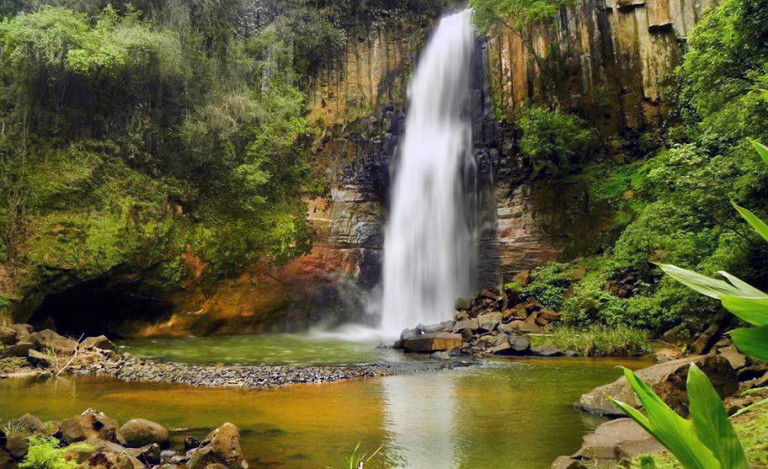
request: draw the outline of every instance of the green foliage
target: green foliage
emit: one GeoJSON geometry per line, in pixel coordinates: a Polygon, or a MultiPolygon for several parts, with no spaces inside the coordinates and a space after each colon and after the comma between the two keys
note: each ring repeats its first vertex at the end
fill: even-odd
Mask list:
{"type": "Polygon", "coordinates": [[[532,281],[523,291],[524,296],[533,297],[542,303],[546,308],[558,310],[562,305],[564,298],[563,296],[571,284],[572,280],[569,273],[571,266],[567,264],[551,263],[535,269],[532,273],[532,281]]]}
{"type": "Polygon", "coordinates": [[[562,350],[576,351],[580,356],[639,356],[651,354],[654,350],[646,331],[630,328],[625,326],[607,327],[600,325],[593,324],[583,329],[570,326],[561,326],[554,329],[550,334],[543,336],[531,336],[534,345],[551,344],[562,350]]]}
{"type": "Polygon", "coordinates": [[[632,371],[625,369],[625,377],[639,398],[645,410],[645,415],[628,404],[612,399],[615,405],[620,408],[673,453],[686,469],[748,469],[748,465],[744,450],[717,393],[704,373],[691,363],[688,374],[687,387],[691,420],[685,419],[679,416],[658,397],[647,384],[638,379],[632,371]]]}
{"type": "Polygon", "coordinates": [[[59,442],[56,438],[39,435],[33,435],[29,437],[29,448],[28,453],[25,459],[19,466],[20,469],[73,469],[79,466],[76,460],[66,458],[68,453],[80,451],[87,451],[92,448],[88,445],[83,443],[71,445],[63,448],[59,446],[59,442]]]}
{"type": "Polygon", "coordinates": [[[547,173],[551,175],[560,175],[568,173],[576,164],[587,161],[594,149],[596,138],[594,131],[586,126],[586,122],[576,116],[553,111],[538,107],[529,107],[522,110],[517,122],[522,132],[522,136],[519,141],[520,152],[525,156],[531,159],[535,171],[547,173]]]}
{"type": "Polygon", "coordinates": [[[367,463],[374,459],[383,446],[380,447],[370,454],[362,452],[360,448],[361,444],[359,441],[354,449],[348,454],[344,456],[344,464],[341,469],[363,469],[367,463]]]}
{"type": "Polygon", "coordinates": [[[517,31],[522,31],[533,25],[546,24],[555,19],[560,8],[566,4],[569,0],[470,0],[470,6],[475,12],[475,21],[479,29],[484,33],[494,26],[505,26],[517,31]]]}

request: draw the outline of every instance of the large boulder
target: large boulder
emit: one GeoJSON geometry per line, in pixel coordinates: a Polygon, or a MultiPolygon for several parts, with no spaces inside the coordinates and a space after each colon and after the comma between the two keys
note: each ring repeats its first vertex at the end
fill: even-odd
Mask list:
{"type": "Polygon", "coordinates": [[[43,353],[33,349],[28,351],[27,357],[27,361],[31,364],[35,366],[46,368],[52,366],[53,362],[53,357],[45,353],[43,353]]]}
{"type": "Polygon", "coordinates": [[[455,334],[443,332],[428,333],[412,336],[402,341],[402,346],[405,351],[420,353],[429,353],[450,350],[461,347],[463,342],[461,334],[455,334]]]}
{"type": "Polygon", "coordinates": [[[43,433],[44,431],[45,425],[42,420],[32,415],[27,413],[20,417],[15,421],[15,426],[19,428],[21,432],[28,433],[43,433]]]}
{"type": "Polygon", "coordinates": [[[131,448],[138,448],[155,443],[163,447],[167,447],[169,442],[169,432],[166,428],[159,424],[145,419],[131,419],[120,428],[121,433],[126,445],[131,448]]]}
{"type": "Polygon", "coordinates": [[[12,357],[27,357],[32,349],[33,351],[34,345],[31,343],[26,341],[22,341],[16,343],[12,345],[7,345],[4,350],[5,355],[12,357]]]}
{"type": "Polygon", "coordinates": [[[0,345],[11,345],[15,344],[18,340],[18,333],[13,329],[9,327],[0,327],[0,345]]]}
{"type": "Polygon", "coordinates": [[[31,334],[27,340],[27,341],[32,343],[37,351],[44,351],[51,350],[58,354],[69,355],[73,353],[77,347],[77,342],[62,336],[55,332],[49,329],[48,329],[31,334]]]}
{"type": "MultiPolygon", "coordinates": [[[[694,363],[707,374],[720,395],[724,398],[738,391],[739,386],[737,374],[730,364],[728,360],[720,356],[707,355],[689,357],[657,364],[643,369],[636,372],[637,376],[646,383],[671,407],[683,415],[687,415],[688,411],[687,404],[686,383],[689,366],[694,363]]],[[[625,414],[614,406],[607,396],[611,396],[628,404],[639,408],[641,404],[623,376],[614,382],[597,388],[590,392],[581,396],[578,406],[589,413],[608,416],[622,416],[625,414]]]]}
{"type": "Polygon", "coordinates": [[[483,314],[477,317],[478,325],[478,330],[491,332],[502,322],[502,317],[501,313],[492,312],[483,314]]]}
{"type": "Polygon", "coordinates": [[[220,464],[229,469],[248,469],[248,464],[243,455],[240,445],[240,437],[238,428],[234,425],[230,423],[226,423],[215,430],[203,441],[199,447],[189,452],[188,454],[190,458],[187,464],[187,469],[204,469],[210,465],[220,464]]]}
{"type": "Polygon", "coordinates": [[[474,331],[478,329],[479,327],[478,319],[463,319],[465,320],[460,320],[455,323],[453,327],[453,333],[459,333],[463,330],[467,330],[474,331]]]}
{"type": "Polygon", "coordinates": [[[630,460],[634,457],[643,454],[653,454],[665,450],[658,442],[635,422],[627,418],[623,418],[604,423],[597,427],[593,433],[588,434],[584,437],[581,449],[575,454],[569,457],[565,456],[557,459],[553,465],[552,469],[581,469],[599,467],[618,467],[619,462],[630,460]]]}
{"type": "Polygon", "coordinates": [[[83,340],[82,347],[87,350],[96,349],[106,350],[117,351],[117,346],[112,342],[105,336],[101,335],[96,337],[89,337],[83,340]]]}
{"type": "Polygon", "coordinates": [[[25,433],[15,433],[8,436],[6,442],[5,449],[14,459],[19,460],[23,459],[27,454],[29,447],[29,434],[25,433]]]}
{"type": "Polygon", "coordinates": [[[102,413],[91,410],[87,410],[82,414],[73,418],[60,422],[59,438],[67,444],[93,439],[99,439],[114,443],[123,444],[124,440],[119,432],[117,421],[109,417],[102,413]]]}

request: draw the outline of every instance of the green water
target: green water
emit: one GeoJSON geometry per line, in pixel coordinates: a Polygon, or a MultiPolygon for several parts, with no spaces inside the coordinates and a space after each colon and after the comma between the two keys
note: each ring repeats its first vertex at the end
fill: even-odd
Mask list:
{"type": "Polygon", "coordinates": [[[125,340],[119,343],[123,351],[139,356],[180,363],[205,364],[210,363],[264,365],[345,365],[402,360],[402,353],[389,349],[376,349],[377,341],[365,342],[353,342],[341,340],[332,336],[317,334],[266,334],[264,335],[216,336],[196,338],[161,338],[125,340]]]}
{"type": "Polygon", "coordinates": [[[321,468],[342,466],[343,454],[359,443],[368,451],[383,445],[376,463],[365,468],[390,467],[417,468],[547,468],[557,456],[574,452],[580,445],[581,437],[600,421],[575,411],[572,405],[582,393],[620,376],[616,365],[643,366],[643,362],[584,359],[533,359],[494,362],[482,367],[441,372],[318,385],[301,385],[264,391],[250,390],[204,389],[175,385],[128,383],[99,378],[67,378],[43,381],[0,380],[0,420],[30,412],[44,419],[66,419],[92,406],[122,421],[135,417],[150,418],[172,428],[183,428],[177,438],[190,433],[202,438],[214,425],[227,421],[235,423],[242,430],[242,444],[253,468],[321,468]]]}

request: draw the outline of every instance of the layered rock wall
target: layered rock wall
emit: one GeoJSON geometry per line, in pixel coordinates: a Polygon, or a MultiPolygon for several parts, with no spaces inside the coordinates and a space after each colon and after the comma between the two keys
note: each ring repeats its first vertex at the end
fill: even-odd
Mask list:
{"type": "Polygon", "coordinates": [[[575,0],[562,9],[552,27],[533,27],[520,35],[503,26],[491,32],[489,53],[497,108],[509,114],[524,101],[541,98],[548,100],[557,99],[563,107],[577,111],[589,118],[605,131],[611,133],[658,125],[666,112],[665,89],[681,57],[681,45],[696,24],[717,0],[575,0]],[[554,96],[543,96],[549,82],[554,84],[554,96]],[[542,71],[536,60],[544,66],[542,71]]]}

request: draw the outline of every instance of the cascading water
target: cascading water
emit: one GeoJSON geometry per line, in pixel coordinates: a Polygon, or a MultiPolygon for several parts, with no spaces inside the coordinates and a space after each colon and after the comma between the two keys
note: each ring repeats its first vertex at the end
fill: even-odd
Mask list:
{"type": "Polygon", "coordinates": [[[469,111],[471,62],[475,41],[471,9],[443,18],[428,43],[409,88],[409,107],[402,150],[396,169],[389,218],[385,234],[383,269],[382,332],[390,336],[398,335],[403,329],[420,324],[427,325],[450,319],[456,298],[468,294],[475,257],[472,231],[468,225],[465,209],[464,169],[472,155],[472,125],[469,111]]]}

